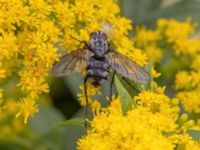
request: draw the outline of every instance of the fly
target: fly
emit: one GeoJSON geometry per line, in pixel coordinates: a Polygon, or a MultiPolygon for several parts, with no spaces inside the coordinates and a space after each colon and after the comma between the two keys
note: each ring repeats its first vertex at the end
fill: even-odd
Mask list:
{"type": "Polygon", "coordinates": [[[86,69],[87,73],[84,79],[84,88],[86,99],[86,115],[87,117],[88,101],[86,82],[90,79],[91,79],[94,86],[100,86],[107,80],[110,68],[114,70],[111,81],[110,86],[110,103],[112,99],[112,86],[114,82],[114,79],[116,72],[121,75],[126,82],[129,82],[125,79],[127,78],[131,79],[140,83],[147,83],[149,79],[149,75],[145,72],[143,68],[138,65],[127,57],[119,53],[115,52],[109,48],[109,44],[108,39],[106,34],[100,31],[96,31],[91,33],[89,43],[82,41],[84,44],[84,48],[76,50],[72,52],[61,57],[59,62],[55,63],[53,67],[53,75],[58,76],[64,76],[69,74],[73,72],[80,72],[84,69],[86,69]]]}

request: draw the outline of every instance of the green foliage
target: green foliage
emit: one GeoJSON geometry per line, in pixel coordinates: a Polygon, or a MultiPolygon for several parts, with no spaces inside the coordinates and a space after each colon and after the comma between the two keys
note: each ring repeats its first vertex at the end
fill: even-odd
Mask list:
{"type": "Polygon", "coordinates": [[[154,26],[155,22],[158,18],[173,18],[181,20],[187,19],[185,18],[190,17],[193,19],[198,22],[200,22],[200,12],[199,14],[200,6],[200,2],[197,0],[181,0],[171,5],[164,7],[162,4],[164,0],[142,0],[138,1],[136,0],[132,0],[130,1],[126,1],[125,5],[124,6],[124,15],[133,20],[134,25],[142,24],[150,26],[154,26]]]}
{"type": "Polygon", "coordinates": [[[25,137],[19,135],[19,136],[14,135],[11,137],[7,137],[6,136],[5,141],[1,141],[0,145],[0,149],[3,150],[55,150],[62,149],[64,146],[64,137],[65,131],[57,128],[53,128],[56,124],[63,120],[64,120],[64,116],[57,110],[53,107],[40,104],[40,111],[35,117],[31,118],[29,123],[28,125],[29,131],[25,137]]]}
{"type": "Polygon", "coordinates": [[[85,122],[83,118],[76,118],[68,120],[58,123],[55,127],[74,127],[85,128],[85,125],[84,127],[85,122]]]}
{"type": "Polygon", "coordinates": [[[118,95],[122,101],[121,100],[122,105],[122,109],[124,113],[125,113],[132,108],[134,103],[133,99],[128,92],[123,86],[117,77],[116,76],[115,81],[116,86],[118,93],[118,95]]]}

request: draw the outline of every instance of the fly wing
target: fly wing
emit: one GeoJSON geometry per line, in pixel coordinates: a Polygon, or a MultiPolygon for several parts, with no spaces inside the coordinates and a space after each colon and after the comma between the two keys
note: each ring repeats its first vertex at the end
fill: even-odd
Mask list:
{"type": "Polygon", "coordinates": [[[94,54],[87,49],[79,49],[65,55],[60,58],[60,61],[55,63],[52,70],[53,74],[53,75],[58,76],[64,76],[69,74],[73,72],[80,72],[88,66],[89,62],[89,58],[94,54]]]}
{"type": "Polygon", "coordinates": [[[118,73],[124,77],[129,78],[138,82],[143,83],[147,83],[149,80],[149,76],[144,70],[144,69],[132,61],[127,57],[121,54],[114,52],[111,51],[106,54],[106,59],[111,67],[113,69],[118,72],[118,73]]]}

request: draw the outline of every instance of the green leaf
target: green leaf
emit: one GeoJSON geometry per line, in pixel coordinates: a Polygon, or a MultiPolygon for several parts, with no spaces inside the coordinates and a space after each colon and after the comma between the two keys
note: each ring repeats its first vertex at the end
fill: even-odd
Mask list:
{"type": "Polygon", "coordinates": [[[51,130],[55,125],[55,124],[59,123],[59,122],[64,120],[64,117],[58,110],[51,106],[48,106],[40,104],[39,107],[39,111],[40,109],[39,113],[37,113],[34,117],[30,118],[30,121],[28,125],[29,125],[32,130],[36,133],[41,134],[45,133],[51,130]]]}
{"type": "Polygon", "coordinates": [[[74,97],[76,97],[77,93],[80,91],[79,86],[83,84],[84,82],[84,77],[80,74],[76,73],[72,73],[74,74],[69,75],[64,78],[65,83],[67,86],[69,90],[70,90],[74,97]]]}
{"type": "Polygon", "coordinates": [[[64,137],[64,129],[53,128],[55,125],[63,120],[64,120],[64,116],[56,109],[54,107],[40,104],[39,106],[40,110],[34,117],[30,118],[29,127],[30,129],[31,127],[31,138],[33,139],[30,139],[33,147],[37,147],[37,149],[44,150],[50,149],[53,150],[62,150],[65,144],[64,137]]]}
{"type": "Polygon", "coordinates": [[[134,100],[133,99],[128,92],[123,86],[117,77],[117,75],[115,79],[115,83],[118,93],[118,94],[121,100],[123,112],[125,113],[129,110],[131,109],[134,104],[134,100]]]}
{"type": "MultiPolygon", "coordinates": [[[[66,129],[65,138],[64,136],[65,142],[65,144],[63,150],[73,150],[77,149],[76,146],[77,148],[77,143],[78,139],[79,139],[86,134],[86,129],[81,127],[82,128],[75,126],[71,127],[70,125],[69,127],[63,128],[61,126],[61,129],[66,129]]],[[[84,117],[85,109],[82,107],[73,117],[73,119],[78,118],[82,118],[84,117]]],[[[81,123],[79,124],[84,125],[84,121],[81,123]]],[[[88,114],[89,116],[89,111],[88,114]]]]}
{"type": "Polygon", "coordinates": [[[22,149],[31,150],[33,149],[33,145],[31,140],[26,137],[23,137],[20,135],[13,134],[12,136],[8,136],[3,139],[1,139],[0,144],[0,150],[20,150],[22,149]]]}
{"type": "Polygon", "coordinates": [[[200,130],[189,130],[188,132],[190,136],[193,136],[191,137],[195,140],[198,140],[199,142],[200,138],[200,130]]]}
{"type": "Polygon", "coordinates": [[[33,150],[31,149],[17,144],[11,143],[0,143],[0,149],[3,150],[25,150],[23,149],[28,150],[33,150]]]}
{"type": "Polygon", "coordinates": [[[149,14],[150,14],[156,10],[159,9],[160,5],[161,5],[163,0],[131,0],[129,1],[125,1],[124,7],[125,15],[126,17],[131,18],[131,21],[132,19],[135,25],[135,23],[137,24],[143,22],[147,17],[148,19],[149,14]]]}
{"type": "Polygon", "coordinates": [[[198,1],[190,0],[192,1],[182,1],[176,4],[165,8],[159,9],[150,14],[146,18],[145,22],[147,23],[151,22],[155,22],[158,18],[172,18],[179,19],[183,20],[189,17],[190,17],[195,21],[196,21],[200,22],[200,12],[199,14],[200,6],[200,2],[198,1]]]}
{"type": "Polygon", "coordinates": [[[80,118],[75,118],[61,122],[55,125],[57,126],[54,127],[77,127],[84,128],[85,127],[84,124],[85,123],[84,119],[80,118]]]}

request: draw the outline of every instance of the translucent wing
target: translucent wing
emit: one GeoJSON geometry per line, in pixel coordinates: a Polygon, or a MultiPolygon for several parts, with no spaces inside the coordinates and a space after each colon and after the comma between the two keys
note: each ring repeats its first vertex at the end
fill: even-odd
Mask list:
{"type": "Polygon", "coordinates": [[[59,62],[55,63],[52,70],[53,74],[53,75],[58,76],[64,76],[73,72],[80,72],[85,68],[88,66],[89,60],[90,57],[94,54],[87,49],[80,49],[72,52],[61,57],[59,62]]]}
{"type": "Polygon", "coordinates": [[[145,72],[143,68],[142,68],[138,65],[125,56],[115,52],[114,52],[111,51],[106,54],[106,59],[111,67],[121,75],[124,77],[129,78],[141,83],[147,83],[149,79],[149,75],[145,72]]]}

